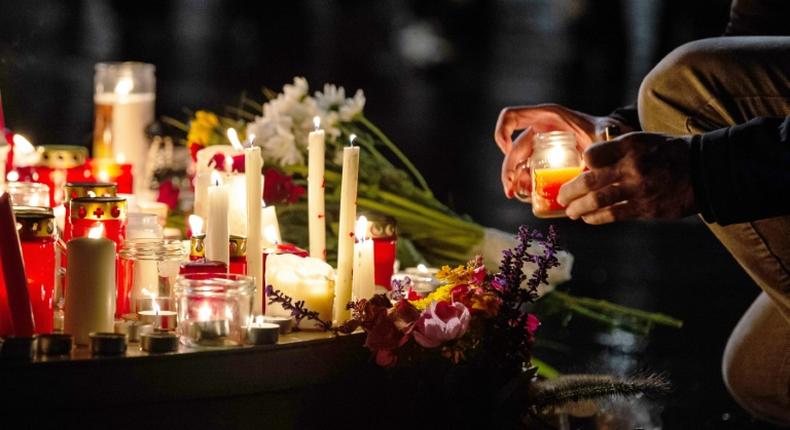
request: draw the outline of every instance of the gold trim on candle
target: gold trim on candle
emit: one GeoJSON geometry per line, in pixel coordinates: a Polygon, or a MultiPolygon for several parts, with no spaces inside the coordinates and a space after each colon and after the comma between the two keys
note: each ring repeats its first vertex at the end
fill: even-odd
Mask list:
{"type": "Polygon", "coordinates": [[[362,212],[357,215],[366,217],[368,222],[367,227],[366,234],[368,238],[388,238],[397,236],[397,220],[393,217],[373,212],[362,212]]]}
{"type": "Polygon", "coordinates": [[[246,237],[237,235],[229,235],[229,257],[242,257],[246,256],[247,246],[247,241],[246,237]]]}
{"type": "Polygon", "coordinates": [[[23,206],[14,206],[14,212],[17,223],[17,228],[21,241],[37,238],[49,238],[54,237],[56,231],[54,215],[51,208],[23,206]]]}
{"type": "Polygon", "coordinates": [[[83,219],[99,221],[125,219],[127,210],[125,198],[119,197],[108,197],[81,197],[75,198],[70,201],[70,215],[72,219],[83,219]]]}
{"type": "Polygon", "coordinates": [[[71,199],[82,197],[113,197],[117,195],[117,185],[113,183],[105,183],[99,182],[95,183],[81,182],[70,182],[64,185],[64,204],[67,204],[71,199]]]}
{"type": "Polygon", "coordinates": [[[204,257],[205,253],[205,234],[201,234],[199,235],[195,235],[190,238],[190,257],[199,258],[204,257]]]}
{"type": "Polygon", "coordinates": [[[35,166],[54,168],[52,169],[67,169],[80,166],[86,163],[88,156],[87,148],[81,146],[63,145],[42,145],[37,147],[37,151],[39,155],[39,160],[35,166]]]}

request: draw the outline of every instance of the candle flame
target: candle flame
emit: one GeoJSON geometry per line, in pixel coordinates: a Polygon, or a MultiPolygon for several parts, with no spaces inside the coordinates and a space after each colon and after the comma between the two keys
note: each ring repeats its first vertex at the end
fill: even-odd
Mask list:
{"type": "Polygon", "coordinates": [[[66,210],[64,205],[62,204],[53,208],[53,214],[56,218],[61,217],[65,217],[66,210]]]}
{"type": "Polygon", "coordinates": [[[217,186],[222,185],[222,177],[220,173],[216,171],[213,171],[211,175],[211,183],[215,184],[217,186]]]}
{"type": "Polygon", "coordinates": [[[103,237],[104,235],[104,225],[100,223],[97,223],[97,224],[89,229],[87,237],[91,238],[92,239],[98,239],[103,237]]]}
{"type": "Polygon", "coordinates": [[[117,83],[114,89],[115,94],[120,95],[129,95],[134,87],[134,81],[129,77],[122,77],[117,83]]]}
{"type": "Polygon", "coordinates": [[[6,175],[7,180],[10,182],[15,182],[19,180],[19,173],[15,170],[10,172],[6,175]]]}
{"type": "Polygon", "coordinates": [[[203,218],[197,215],[193,214],[188,217],[188,221],[192,235],[192,236],[196,236],[203,233],[204,222],[203,218]]]}
{"type": "Polygon", "coordinates": [[[272,244],[278,244],[277,236],[275,227],[272,225],[267,225],[264,229],[264,237],[266,241],[272,244]]]}
{"type": "Polygon", "coordinates": [[[198,310],[198,317],[199,321],[209,321],[211,318],[212,311],[208,304],[204,302],[198,310]]]}
{"type": "Polygon", "coordinates": [[[35,148],[29,140],[24,136],[20,134],[14,134],[12,138],[14,145],[14,152],[17,154],[29,154],[34,152],[35,148]]]}
{"type": "Polygon", "coordinates": [[[157,298],[158,297],[158,293],[156,292],[151,292],[149,291],[145,288],[144,287],[141,291],[144,295],[153,300],[157,298]]]}
{"type": "Polygon", "coordinates": [[[231,307],[226,305],[225,308],[225,318],[228,320],[232,320],[233,318],[233,311],[231,307]]]}
{"type": "Polygon", "coordinates": [[[152,308],[154,311],[155,315],[160,315],[161,308],[160,307],[159,303],[154,299],[152,302],[152,308]]]}
{"type": "Polygon", "coordinates": [[[121,152],[120,152],[116,154],[115,160],[117,164],[124,164],[126,161],[125,155],[121,152]]]}
{"type": "Polygon", "coordinates": [[[417,270],[421,273],[428,273],[428,270],[426,265],[421,263],[419,265],[418,263],[417,270]]]}
{"type": "Polygon", "coordinates": [[[349,146],[353,147],[354,146],[354,142],[357,138],[357,135],[353,133],[352,133],[349,138],[349,146]]]}
{"type": "Polygon", "coordinates": [[[558,146],[554,146],[549,150],[547,155],[547,159],[549,166],[554,167],[560,167],[565,164],[566,152],[563,147],[558,146]]]}
{"type": "Polygon", "coordinates": [[[360,216],[356,222],[355,229],[355,237],[360,241],[366,240],[368,220],[365,216],[360,216]]]}
{"type": "Polygon", "coordinates": [[[256,326],[261,326],[264,322],[264,316],[262,315],[257,315],[259,316],[255,316],[255,322],[254,322],[256,326]]]}
{"type": "Polygon", "coordinates": [[[102,169],[97,173],[97,177],[100,182],[110,182],[110,176],[108,171],[104,169],[102,169]]]}
{"type": "Polygon", "coordinates": [[[320,116],[314,116],[313,118],[313,122],[315,129],[315,130],[319,130],[320,128],[321,119],[320,116]]]}
{"type": "Polygon", "coordinates": [[[239,150],[243,150],[244,147],[239,139],[238,135],[235,129],[233,128],[228,128],[226,132],[228,138],[230,142],[234,149],[239,150]]]}
{"type": "Polygon", "coordinates": [[[248,133],[247,140],[246,138],[247,147],[252,147],[254,142],[256,138],[256,135],[252,133],[248,133]]]}

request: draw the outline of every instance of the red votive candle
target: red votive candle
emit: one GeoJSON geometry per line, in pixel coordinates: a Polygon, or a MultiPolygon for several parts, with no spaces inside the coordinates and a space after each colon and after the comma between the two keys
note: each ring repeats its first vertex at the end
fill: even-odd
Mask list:
{"type": "Polygon", "coordinates": [[[397,224],[395,218],[374,213],[365,213],[368,220],[368,227],[367,236],[373,239],[374,255],[374,279],[376,285],[386,288],[387,290],[391,289],[391,280],[394,270],[394,266],[397,250],[397,224]]]}
{"type": "Polygon", "coordinates": [[[55,247],[57,238],[54,216],[50,208],[15,207],[15,212],[28,285],[28,290],[35,323],[36,333],[51,333],[53,329],[54,307],[54,292],[57,266],[56,261],[56,251],[55,247]]]}
{"type": "Polygon", "coordinates": [[[247,271],[247,267],[246,248],[247,242],[245,237],[236,235],[231,235],[229,239],[229,273],[232,273],[242,275],[246,275],[247,271]]]}
{"type": "Polygon", "coordinates": [[[89,161],[91,176],[97,181],[104,182],[117,183],[117,193],[128,194],[133,193],[133,186],[132,165],[128,163],[122,163],[110,158],[97,158],[89,161]]]}
{"type": "Polygon", "coordinates": [[[180,264],[179,275],[194,274],[227,274],[228,268],[224,262],[216,261],[199,260],[197,261],[192,261],[180,264]]]}
{"type": "Polygon", "coordinates": [[[68,242],[71,238],[70,200],[82,197],[113,197],[117,195],[117,184],[100,182],[69,182],[64,187],[64,197],[65,221],[62,235],[63,241],[68,242]]]}
{"type": "Polygon", "coordinates": [[[0,242],[0,264],[3,268],[4,289],[13,328],[13,336],[28,337],[34,335],[34,324],[25,271],[17,228],[9,193],[3,193],[0,197],[0,238],[4,238],[0,242]]]}

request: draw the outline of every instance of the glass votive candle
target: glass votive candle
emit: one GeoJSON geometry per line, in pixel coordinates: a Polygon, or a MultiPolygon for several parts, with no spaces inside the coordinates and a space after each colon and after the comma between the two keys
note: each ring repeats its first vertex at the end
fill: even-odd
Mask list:
{"type": "Polygon", "coordinates": [[[86,148],[79,146],[57,145],[43,145],[36,148],[37,160],[33,166],[17,168],[20,180],[42,183],[49,187],[49,206],[54,207],[63,203],[65,194],[64,185],[69,182],[84,181],[90,177],[90,172],[86,165],[88,153],[86,148]]]}
{"type": "Polygon", "coordinates": [[[577,148],[574,134],[571,132],[554,131],[545,133],[537,133],[534,142],[534,149],[529,161],[529,168],[531,172],[531,198],[533,214],[539,218],[553,218],[565,216],[565,207],[557,203],[557,196],[562,185],[579,175],[583,168],[582,158],[577,148]]]}
{"type": "MultiPolygon", "coordinates": [[[[118,303],[125,309],[132,313],[139,313],[143,311],[150,311],[161,315],[165,311],[171,311],[170,300],[179,271],[179,266],[186,258],[181,242],[169,240],[145,238],[125,240],[119,251],[121,266],[118,282],[118,303]]],[[[160,328],[173,328],[163,326],[160,328]]]]}
{"type": "Polygon", "coordinates": [[[245,237],[236,235],[231,235],[229,239],[229,273],[233,273],[243,275],[247,275],[247,262],[246,253],[247,241],[245,237]]]}
{"type": "Polygon", "coordinates": [[[69,203],[70,208],[69,218],[71,223],[70,238],[86,236],[89,230],[99,224],[103,224],[105,237],[114,241],[119,248],[125,239],[126,215],[126,200],[121,197],[80,197],[71,199],[69,203]]]}
{"type": "Polygon", "coordinates": [[[68,242],[71,238],[70,200],[83,197],[114,197],[117,193],[117,189],[116,185],[112,183],[92,182],[69,182],[64,187],[63,205],[64,211],[64,224],[62,230],[62,236],[64,241],[68,242]]]}
{"type": "Polygon", "coordinates": [[[372,238],[374,250],[374,274],[375,284],[388,290],[391,288],[390,281],[394,271],[397,249],[397,224],[395,218],[373,213],[368,213],[364,215],[368,218],[367,233],[367,237],[372,238]]]}
{"type": "Polygon", "coordinates": [[[177,331],[181,343],[189,347],[217,347],[242,345],[246,339],[246,322],[252,320],[252,309],[255,286],[251,277],[234,274],[189,274],[179,276],[176,282],[175,293],[178,324],[177,331]]]}
{"type": "Polygon", "coordinates": [[[50,191],[48,185],[35,182],[9,182],[4,185],[5,191],[9,193],[13,205],[40,207],[49,207],[50,201],[49,195],[50,191]]]}

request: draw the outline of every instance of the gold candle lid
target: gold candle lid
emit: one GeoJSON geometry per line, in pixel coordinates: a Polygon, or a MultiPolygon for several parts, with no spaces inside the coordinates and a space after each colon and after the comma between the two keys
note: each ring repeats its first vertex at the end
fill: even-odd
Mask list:
{"type": "Polygon", "coordinates": [[[70,182],[65,184],[64,189],[64,204],[75,198],[82,197],[102,197],[109,196],[114,197],[117,193],[117,186],[115,183],[95,182],[70,182]]]}
{"type": "Polygon", "coordinates": [[[21,240],[30,240],[38,238],[54,238],[56,233],[55,221],[52,209],[44,207],[20,206],[14,206],[13,210],[16,219],[18,232],[21,240]]]}
{"type": "Polygon", "coordinates": [[[106,196],[104,197],[80,197],[72,199],[69,203],[70,207],[70,217],[73,219],[82,219],[98,221],[107,220],[117,220],[126,219],[126,198],[106,196]]]}
{"type": "Polygon", "coordinates": [[[372,238],[388,238],[397,236],[397,223],[395,218],[386,215],[370,212],[362,213],[359,215],[363,215],[368,219],[367,230],[367,237],[372,238]]]}
{"type": "Polygon", "coordinates": [[[229,251],[230,257],[242,257],[246,256],[246,251],[247,241],[246,237],[242,236],[234,235],[230,235],[229,240],[229,251]]]}
{"type": "Polygon", "coordinates": [[[205,253],[205,247],[204,242],[205,238],[205,234],[198,235],[193,235],[190,239],[190,256],[193,257],[200,258],[204,257],[205,253]]]}
{"type": "Polygon", "coordinates": [[[37,166],[53,168],[54,169],[67,169],[80,166],[86,163],[88,156],[87,148],[81,146],[63,145],[42,145],[37,147],[37,151],[39,155],[39,159],[37,166]]]}

